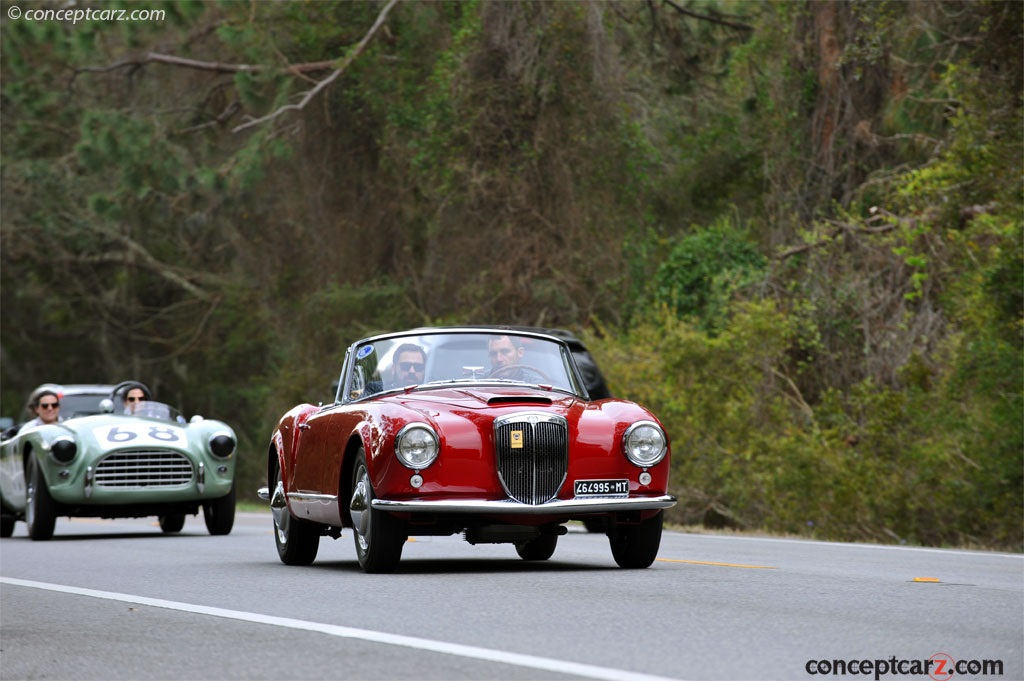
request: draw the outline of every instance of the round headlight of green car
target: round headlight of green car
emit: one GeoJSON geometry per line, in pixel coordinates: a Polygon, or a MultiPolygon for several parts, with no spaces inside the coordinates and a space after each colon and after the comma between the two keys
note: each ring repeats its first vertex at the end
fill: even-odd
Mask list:
{"type": "Polygon", "coordinates": [[[662,428],[652,421],[639,421],[630,426],[625,432],[623,438],[623,448],[628,459],[637,466],[647,468],[655,465],[663,459],[667,451],[667,438],[662,428]]]}
{"type": "Polygon", "coordinates": [[[404,466],[416,470],[420,470],[427,467],[433,463],[437,457],[439,450],[439,439],[435,431],[425,424],[414,423],[407,425],[400,430],[395,441],[395,451],[399,460],[404,466]]]}
{"type": "Polygon", "coordinates": [[[224,432],[220,432],[213,435],[209,438],[209,444],[211,452],[216,456],[221,458],[225,458],[231,455],[235,449],[236,444],[234,438],[230,435],[224,432]]]}
{"type": "Polygon", "coordinates": [[[69,437],[59,437],[51,443],[50,452],[54,460],[61,464],[68,464],[74,459],[77,453],[77,446],[73,438],[69,437]]]}

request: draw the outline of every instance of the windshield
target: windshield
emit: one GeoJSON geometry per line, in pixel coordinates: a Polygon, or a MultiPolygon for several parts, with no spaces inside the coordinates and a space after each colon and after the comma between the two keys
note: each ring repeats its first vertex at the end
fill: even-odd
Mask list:
{"type": "Polygon", "coordinates": [[[124,415],[131,416],[164,420],[171,421],[184,422],[185,420],[178,410],[166,404],[149,400],[126,404],[122,403],[124,415]]]}
{"type": "Polygon", "coordinates": [[[349,375],[344,377],[342,393],[338,396],[347,402],[382,392],[419,386],[423,388],[467,384],[524,384],[569,392],[580,396],[584,394],[570,353],[563,344],[547,338],[500,331],[490,332],[442,331],[379,337],[355,345],[348,363],[349,375]]]}

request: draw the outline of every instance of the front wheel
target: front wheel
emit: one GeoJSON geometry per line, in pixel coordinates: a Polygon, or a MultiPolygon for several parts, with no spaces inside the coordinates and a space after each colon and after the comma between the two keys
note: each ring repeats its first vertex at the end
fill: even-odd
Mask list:
{"type": "Polygon", "coordinates": [[[158,516],[159,525],[163,533],[168,534],[180,532],[183,528],[185,523],[185,513],[173,513],[166,515],[158,516]]]}
{"type": "Polygon", "coordinates": [[[15,527],[16,517],[12,515],[0,515],[0,537],[5,538],[12,536],[15,527]]]}
{"type": "Polygon", "coordinates": [[[30,538],[35,541],[51,540],[54,532],[56,519],[56,505],[49,492],[45,478],[40,468],[40,464],[34,455],[30,455],[26,464],[26,477],[28,481],[26,505],[26,522],[30,538]]]}
{"type": "Polygon", "coordinates": [[[349,507],[353,523],[354,539],[358,562],[366,573],[391,573],[397,568],[407,536],[404,523],[388,513],[373,509],[372,502],[375,497],[369,477],[365,450],[359,449],[353,473],[352,496],[349,507]]]}
{"type": "Polygon", "coordinates": [[[275,468],[275,474],[270,490],[274,490],[271,504],[275,541],[280,560],[286,565],[311,565],[315,559],[318,551],[320,535],[318,527],[312,523],[292,517],[284,499],[283,485],[279,464],[275,468]]]}
{"type": "Polygon", "coordinates": [[[620,567],[630,569],[640,569],[649,567],[655,560],[660,545],[663,523],[663,510],[656,514],[636,524],[613,524],[609,529],[609,540],[612,553],[616,562],[620,567]]]}
{"type": "Polygon", "coordinates": [[[233,484],[231,491],[223,497],[204,502],[203,507],[204,520],[210,535],[217,536],[226,535],[231,532],[235,518],[236,502],[236,492],[233,484]]]}
{"type": "Polygon", "coordinates": [[[517,553],[523,560],[530,561],[543,561],[549,559],[553,554],[556,548],[558,537],[556,534],[543,534],[530,541],[515,544],[517,553]]]}

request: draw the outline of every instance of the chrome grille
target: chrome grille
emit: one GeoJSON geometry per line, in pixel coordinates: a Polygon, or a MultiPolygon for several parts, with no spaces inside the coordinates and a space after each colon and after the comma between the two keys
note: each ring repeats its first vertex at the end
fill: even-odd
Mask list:
{"type": "Polygon", "coordinates": [[[564,418],[548,414],[531,412],[511,415],[496,420],[494,424],[495,446],[498,472],[503,486],[510,497],[522,503],[536,505],[544,503],[556,496],[566,478],[568,465],[567,424],[564,418]]]}
{"type": "Polygon", "coordinates": [[[134,487],[163,487],[187,485],[193,481],[193,469],[191,461],[180,453],[171,450],[149,449],[138,449],[134,450],[123,450],[107,455],[98,463],[94,478],[96,486],[121,488],[134,487]]]}

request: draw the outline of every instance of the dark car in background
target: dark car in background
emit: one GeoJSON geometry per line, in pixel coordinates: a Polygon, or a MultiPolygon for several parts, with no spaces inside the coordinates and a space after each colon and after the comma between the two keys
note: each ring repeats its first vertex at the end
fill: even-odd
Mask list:
{"type": "Polygon", "coordinates": [[[101,402],[110,396],[111,392],[115,386],[106,384],[71,384],[65,385],[45,384],[36,388],[35,393],[46,387],[53,390],[60,396],[61,406],[61,416],[64,420],[76,417],[94,415],[102,413],[101,402]]]}
{"type": "Polygon", "coordinates": [[[592,400],[599,400],[613,397],[597,364],[582,340],[570,331],[559,329],[551,329],[539,327],[519,327],[523,330],[530,330],[555,336],[561,339],[568,345],[592,400]]]}

